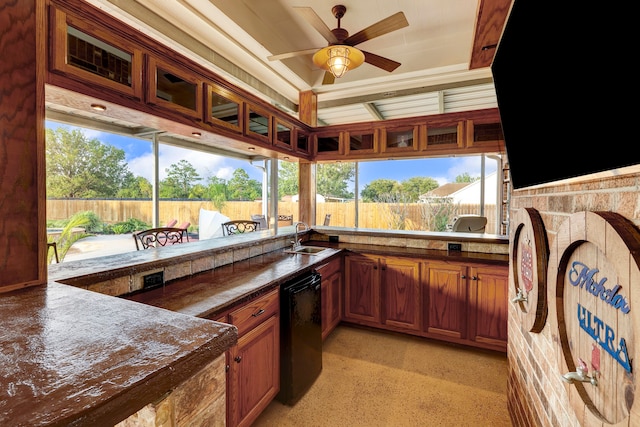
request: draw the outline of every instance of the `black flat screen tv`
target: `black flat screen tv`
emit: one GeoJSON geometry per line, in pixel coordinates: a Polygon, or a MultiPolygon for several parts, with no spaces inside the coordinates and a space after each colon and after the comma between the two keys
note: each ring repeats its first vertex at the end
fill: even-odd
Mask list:
{"type": "Polygon", "coordinates": [[[636,127],[639,118],[634,116],[638,77],[634,75],[635,66],[628,56],[633,49],[628,31],[638,25],[631,22],[633,14],[605,4],[595,7],[586,3],[565,3],[549,0],[515,0],[513,4],[491,66],[509,163],[513,188],[517,189],[629,166],[640,164],[636,127]]]}

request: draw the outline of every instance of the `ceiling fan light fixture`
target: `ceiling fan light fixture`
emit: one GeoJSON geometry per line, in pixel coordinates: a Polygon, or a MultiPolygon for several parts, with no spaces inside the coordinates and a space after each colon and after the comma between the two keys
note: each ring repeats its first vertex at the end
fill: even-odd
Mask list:
{"type": "Polygon", "coordinates": [[[364,63],[364,54],[355,47],[343,45],[332,45],[322,49],[314,54],[313,61],[315,65],[323,69],[332,73],[336,78],[340,78],[348,71],[356,68],[364,63]]]}

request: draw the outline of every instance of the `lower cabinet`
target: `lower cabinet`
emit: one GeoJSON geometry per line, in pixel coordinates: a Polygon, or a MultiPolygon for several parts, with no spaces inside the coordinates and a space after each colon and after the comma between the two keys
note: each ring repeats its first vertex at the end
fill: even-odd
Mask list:
{"type": "Polygon", "coordinates": [[[499,351],[506,351],[507,343],[508,291],[508,267],[456,262],[435,261],[422,263],[422,272],[421,276],[423,303],[425,308],[424,331],[427,336],[499,351]]]}
{"type": "Polygon", "coordinates": [[[321,313],[322,337],[323,341],[333,331],[340,321],[342,312],[342,278],[343,274],[342,267],[342,257],[338,257],[316,269],[321,276],[321,313]]]}
{"type": "Polygon", "coordinates": [[[412,258],[349,253],[345,256],[344,307],[343,320],[349,322],[500,351],[506,351],[507,343],[508,288],[508,266],[491,265],[454,261],[425,261],[412,258]]]}
{"type": "Polygon", "coordinates": [[[344,315],[345,320],[366,325],[404,331],[421,331],[420,308],[419,263],[413,259],[398,257],[386,257],[356,254],[348,254],[345,258],[345,288],[344,315]]]}
{"type": "Polygon", "coordinates": [[[216,320],[232,324],[238,328],[238,340],[236,345],[227,351],[227,426],[250,426],[277,394],[280,388],[280,329],[279,306],[279,288],[274,291],[250,301],[239,308],[216,320]]]}

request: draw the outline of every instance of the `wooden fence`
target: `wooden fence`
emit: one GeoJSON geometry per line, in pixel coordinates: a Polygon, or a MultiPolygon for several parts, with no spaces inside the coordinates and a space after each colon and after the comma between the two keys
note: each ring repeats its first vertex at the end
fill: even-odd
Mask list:
{"type": "MultiPolygon", "coordinates": [[[[92,211],[105,223],[113,224],[134,218],[152,224],[153,208],[151,200],[128,200],[116,199],[112,200],[90,199],[48,199],[47,204],[47,220],[61,220],[68,219],[77,212],[92,211]]],[[[429,231],[426,212],[429,206],[425,204],[359,203],[359,228],[388,229],[399,229],[398,223],[403,224],[403,229],[429,231]]],[[[212,202],[203,200],[161,200],[159,204],[159,214],[160,226],[175,218],[180,223],[187,221],[191,223],[191,229],[198,230],[199,209],[216,210],[212,202]]],[[[355,202],[341,203],[325,202],[316,204],[316,224],[322,224],[327,213],[331,215],[330,226],[355,227],[355,202]]],[[[227,202],[220,212],[231,219],[249,219],[252,214],[260,214],[262,210],[262,201],[237,202],[227,202]]],[[[298,204],[294,202],[278,202],[278,212],[282,215],[293,215],[293,221],[298,221],[298,204]]],[[[496,233],[496,212],[495,205],[486,205],[484,215],[488,218],[486,233],[496,233]]],[[[455,215],[466,214],[480,214],[480,205],[456,205],[455,215]]]]}

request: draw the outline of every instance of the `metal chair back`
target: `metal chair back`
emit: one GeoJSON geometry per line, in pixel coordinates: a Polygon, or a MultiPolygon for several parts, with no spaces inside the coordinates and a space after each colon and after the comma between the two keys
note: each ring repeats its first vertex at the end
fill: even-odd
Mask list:
{"type": "Polygon", "coordinates": [[[159,227],[136,232],[132,234],[136,245],[137,250],[145,249],[176,244],[183,243],[183,237],[184,229],[173,227],[159,227]]]}
{"type": "Polygon", "coordinates": [[[258,221],[248,220],[233,220],[221,224],[224,236],[249,232],[254,232],[260,230],[260,224],[258,221]]]}

